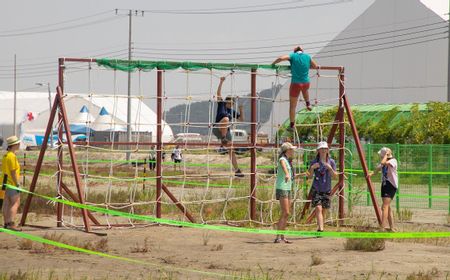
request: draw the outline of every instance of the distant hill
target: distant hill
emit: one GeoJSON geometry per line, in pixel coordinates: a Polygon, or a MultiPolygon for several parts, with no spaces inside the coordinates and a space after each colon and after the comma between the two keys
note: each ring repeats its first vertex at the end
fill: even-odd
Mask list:
{"type": "MultiPolygon", "coordinates": [[[[191,102],[190,109],[190,115],[187,121],[192,125],[188,127],[179,124],[185,122],[185,117],[187,108],[187,104],[179,105],[173,107],[168,110],[165,115],[166,116],[165,120],[171,127],[174,134],[186,132],[197,133],[204,135],[208,135],[208,124],[210,117],[212,118],[211,122],[215,121],[217,107],[217,103],[212,104],[212,115],[210,112],[210,101],[191,102]]],[[[262,99],[257,101],[257,117],[259,124],[262,124],[269,120],[273,105],[272,100],[262,99]]],[[[239,98],[239,102],[242,102],[244,107],[244,122],[250,122],[251,112],[251,105],[250,94],[248,94],[239,98]]],[[[258,93],[258,96],[262,98],[275,98],[278,94],[281,88],[281,84],[273,89],[265,89],[258,93]]],[[[242,125],[237,128],[239,129],[244,129],[248,132],[250,132],[250,125],[242,125]]]]}

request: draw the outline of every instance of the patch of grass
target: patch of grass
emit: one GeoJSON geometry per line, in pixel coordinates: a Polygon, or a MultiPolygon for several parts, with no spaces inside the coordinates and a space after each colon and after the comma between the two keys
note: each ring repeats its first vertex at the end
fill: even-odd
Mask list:
{"type": "Polygon", "coordinates": [[[216,244],[218,245],[214,245],[211,249],[211,251],[222,251],[223,249],[223,245],[221,244],[216,244]]]}
{"type": "Polygon", "coordinates": [[[75,246],[89,250],[93,251],[104,252],[102,253],[108,252],[108,239],[106,238],[101,238],[100,240],[96,241],[85,241],[78,244],[75,244],[75,246]]]}
{"type": "Polygon", "coordinates": [[[431,280],[439,276],[439,270],[435,267],[433,267],[430,271],[424,272],[423,271],[415,272],[411,273],[407,275],[406,280],[431,280]]]}
{"type": "Polygon", "coordinates": [[[311,262],[310,266],[316,266],[321,264],[324,263],[321,257],[316,253],[312,253],[311,256],[311,262]]]}
{"type": "Polygon", "coordinates": [[[344,244],[344,248],[347,250],[352,250],[370,252],[380,251],[385,249],[385,240],[383,239],[373,239],[369,238],[365,239],[358,239],[354,238],[356,239],[347,239],[345,243],[344,244]]]}
{"type": "Polygon", "coordinates": [[[31,250],[33,247],[33,241],[32,241],[28,239],[21,239],[20,241],[19,239],[18,245],[18,249],[21,250],[31,250]]]}
{"type": "Polygon", "coordinates": [[[151,251],[150,246],[148,241],[148,237],[146,237],[142,246],[137,243],[135,243],[135,246],[131,248],[131,253],[146,253],[151,251]]]}
{"type": "Polygon", "coordinates": [[[412,219],[413,213],[410,209],[404,208],[405,209],[401,209],[396,215],[399,221],[411,221],[412,219]]]}
{"type": "Polygon", "coordinates": [[[206,230],[208,231],[203,232],[202,237],[203,242],[203,246],[207,246],[211,237],[210,235],[210,231],[206,230]]]}

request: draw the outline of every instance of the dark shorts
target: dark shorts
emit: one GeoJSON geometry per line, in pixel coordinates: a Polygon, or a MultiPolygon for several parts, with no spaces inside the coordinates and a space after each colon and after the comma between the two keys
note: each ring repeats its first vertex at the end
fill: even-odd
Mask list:
{"type": "Polygon", "coordinates": [[[286,198],[291,199],[292,197],[292,192],[290,190],[286,190],[276,189],[276,199],[279,200],[282,198],[286,198]]]}
{"type": "Polygon", "coordinates": [[[309,89],[310,87],[310,83],[291,83],[290,85],[289,94],[290,92],[290,97],[298,97],[301,91],[305,91],[309,89]]]}
{"type": "Polygon", "coordinates": [[[385,184],[382,184],[381,191],[381,196],[382,198],[387,197],[393,199],[396,193],[397,189],[388,181],[386,181],[385,184]]]}
{"type": "Polygon", "coordinates": [[[331,204],[330,196],[330,192],[319,192],[313,191],[312,204],[313,207],[320,205],[325,209],[329,209],[331,204]]]}
{"type": "Polygon", "coordinates": [[[174,159],[174,162],[177,163],[181,163],[182,160],[180,159],[174,159]]]}
{"type": "MultiPolygon", "coordinates": [[[[220,128],[215,126],[213,129],[213,133],[220,141],[223,138],[221,133],[220,128]]],[[[226,139],[229,141],[233,140],[232,139],[231,132],[230,134],[230,129],[227,130],[226,139]]]]}

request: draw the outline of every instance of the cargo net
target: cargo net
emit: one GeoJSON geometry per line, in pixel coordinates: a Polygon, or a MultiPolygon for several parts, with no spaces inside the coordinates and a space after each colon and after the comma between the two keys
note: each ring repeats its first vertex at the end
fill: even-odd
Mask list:
{"type": "MultiPolygon", "coordinates": [[[[279,203],[275,198],[275,184],[279,147],[285,139],[282,135],[290,122],[286,118],[289,107],[289,71],[281,68],[277,70],[258,67],[256,74],[256,97],[252,98],[250,94],[250,68],[227,69],[178,67],[163,69],[136,67],[131,74],[131,97],[127,97],[127,64],[102,63],[102,59],[96,63],[65,62],[65,102],[76,150],[86,204],[143,215],[156,215],[157,202],[157,136],[157,71],[162,73],[160,102],[162,106],[161,177],[163,186],[176,198],[176,203],[165,191],[161,191],[162,217],[167,219],[186,220],[188,214],[198,223],[224,223],[241,225],[251,221],[263,225],[272,225],[277,222],[280,214],[279,203]],[[224,99],[229,96],[234,98],[233,109],[244,114],[240,120],[234,119],[228,125],[232,139],[225,145],[221,145],[221,140],[214,135],[217,107],[217,88],[221,77],[225,77],[221,93],[224,99]],[[256,187],[254,195],[256,202],[256,220],[252,220],[250,215],[251,183],[251,124],[256,125],[256,187]],[[256,99],[256,123],[251,122],[252,99],[256,99]],[[232,153],[236,158],[238,167],[242,173],[241,177],[236,176],[236,168],[232,162],[232,153]],[[131,122],[127,122],[127,105],[129,101],[131,106],[131,122]],[[127,127],[131,128],[131,145],[128,141],[127,127]],[[181,212],[179,204],[185,207],[181,212]]],[[[301,144],[295,155],[293,165],[297,173],[305,173],[311,160],[316,157],[316,142],[325,141],[333,121],[321,121],[319,112],[320,102],[338,104],[339,74],[326,76],[316,70],[310,70],[311,82],[310,97],[313,108],[306,120],[296,123],[296,131],[290,139],[294,144],[301,144]],[[327,97],[320,99],[319,84],[320,79],[329,79],[334,86],[327,97]]],[[[302,214],[312,182],[305,175],[295,178],[291,215],[288,222],[292,225],[304,224],[311,209],[302,214]]],[[[64,183],[75,193],[73,174],[66,146],[62,144],[64,164],[57,167],[62,171],[64,183]]],[[[97,219],[108,226],[121,225],[139,226],[143,222],[96,213],[97,219]]],[[[79,211],[64,205],[62,222],[66,226],[81,226],[79,211]]],[[[71,199],[60,189],[56,173],[48,173],[59,197],[71,199]]],[[[328,220],[337,219],[337,193],[333,198],[328,220]]],[[[338,165],[339,148],[333,148],[329,150],[338,165]]],[[[305,112],[305,104],[301,97],[296,110],[305,112]]],[[[65,139],[56,138],[55,151],[65,139]]],[[[46,161],[53,160],[57,163],[57,157],[47,157],[46,161]]],[[[56,132],[61,123],[57,123],[53,125],[56,132]]]]}

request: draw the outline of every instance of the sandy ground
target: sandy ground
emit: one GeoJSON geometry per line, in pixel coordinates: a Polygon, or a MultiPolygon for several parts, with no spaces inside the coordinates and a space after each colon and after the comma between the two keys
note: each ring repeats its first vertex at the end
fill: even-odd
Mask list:
{"type": "MultiPolygon", "coordinates": [[[[226,276],[245,277],[251,276],[251,279],[404,279],[412,273],[435,271],[433,279],[445,279],[450,276],[450,241],[436,245],[387,241],[384,251],[372,252],[349,251],[344,249],[344,239],[321,238],[292,238],[293,244],[273,244],[273,236],[242,233],[235,233],[163,226],[150,226],[139,228],[115,229],[97,232],[106,233],[106,238],[69,229],[40,229],[28,227],[24,228],[26,233],[42,236],[53,233],[62,234],[63,241],[82,243],[88,241],[98,241],[103,238],[108,239],[108,254],[116,255],[148,262],[148,265],[136,264],[73,252],[61,249],[37,253],[32,250],[19,250],[19,244],[22,239],[0,232],[0,272],[35,271],[46,273],[53,271],[58,275],[66,276],[71,275],[75,280],[87,275],[90,279],[171,279],[232,279],[226,276]],[[311,266],[312,254],[321,258],[322,264],[311,266]],[[212,275],[180,270],[179,268],[196,270],[218,274],[212,275]],[[148,252],[133,253],[136,247],[147,248],[148,252]],[[147,247],[143,244],[147,237],[147,247]]],[[[51,218],[40,220],[39,224],[50,224],[51,218]]],[[[33,244],[33,248],[41,248],[41,244],[33,244]]]]}

